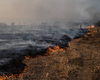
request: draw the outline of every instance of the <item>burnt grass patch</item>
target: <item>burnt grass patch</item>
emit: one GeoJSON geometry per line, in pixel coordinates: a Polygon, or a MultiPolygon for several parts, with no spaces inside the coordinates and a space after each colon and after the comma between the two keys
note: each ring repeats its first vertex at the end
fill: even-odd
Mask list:
{"type": "MultiPolygon", "coordinates": [[[[5,75],[10,76],[11,76],[11,74],[15,75],[17,78],[19,74],[23,73],[23,72],[25,68],[25,66],[28,66],[25,64],[21,62],[26,58],[22,57],[17,58],[19,59],[14,59],[12,60],[7,64],[0,66],[0,72],[4,72],[5,75]],[[5,72],[6,72],[6,73],[5,74],[5,72]]],[[[0,75],[3,76],[1,73],[0,75]]]]}
{"type": "MultiPolygon", "coordinates": [[[[15,59],[12,59],[8,64],[0,66],[0,72],[6,72],[8,73],[4,73],[8,76],[11,74],[15,75],[19,75],[19,74],[23,73],[23,72],[25,69],[25,67],[28,67],[27,64],[26,64],[21,61],[25,60],[25,56],[29,55],[30,57],[35,58],[39,55],[42,56],[48,56],[46,55],[45,54],[47,50],[48,49],[44,49],[40,51],[34,51],[34,52],[30,50],[32,49],[26,49],[26,53],[28,54],[19,57],[15,59]]],[[[70,70],[68,73],[68,77],[69,76],[67,80],[78,80],[78,77],[80,74],[79,75],[80,71],[79,69],[73,69],[74,70],[70,70]]],[[[70,59],[68,62],[69,64],[74,65],[79,65],[77,66],[81,67],[83,66],[83,62],[82,58],[76,58],[74,59],[70,59]]],[[[94,73],[96,74],[93,74],[93,78],[91,79],[96,80],[100,80],[100,78],[97,76],[100,76],[100,74],[97,73],[100,73],[100,70],[98,70],[94,73]]],[[[86,38],[84,39],[89,39],[87,38],[86,38]]],[[[1,76],[3,75],[1,74],[0,74],[1,76]]]]}
{"type": "MultiPolygon", "coordinates": [[[[1,71],[0,75],[3,76],[4,76],[4,74],[7,76],[15,75],[13,76],[18,77],[19,77],[20,74],[24,72],[25,68],[29,66],[28,65],[22,62],[26,59],[25,56],[27,56],[31,58],[37,58],[43,56],[49,56],[49,53],[48,55],[44,54],[47,52],[48,48],[45,49],[43,49],[40,51],[35,50],[33,53],[33,50],[29,49],[26,49],[25,52],[27,54],[23,55],[22,55],[18,57],[11,60],[8,64],[2,65],[0,67],[0,73],[1,71]]],[[[63,49],[65,47],[64,45],[63,49]]],[[[53,48],[52,46],[51,48],[53,48]]]]}
{"type": "Polygon", "coordinates": [[[25,55],[20,56],[17,58],[11,60],[8,64],[2,65],[0,67],[0,73],[1,72],[2,72],[2,73],[1,73],[0,74],[2,76],[4,75],[2,74],[3,72],[5,75],[10,76],[11,76],[11,74],[15,75],[16,78],[17,76],[18,78],[19,74],[23,73],[26,67],[28,67],[27,64],[23,63],[24,59],[25,61],[25,56],[30,56],[32,58],[36,58],[38,55],[43,56],[44,56],[47,50],[48,49],[45,49],[41,51],[35,53],[35,54],[30,52],[32,51],[27,49],[27,52],[29,52],[25,55]]]}

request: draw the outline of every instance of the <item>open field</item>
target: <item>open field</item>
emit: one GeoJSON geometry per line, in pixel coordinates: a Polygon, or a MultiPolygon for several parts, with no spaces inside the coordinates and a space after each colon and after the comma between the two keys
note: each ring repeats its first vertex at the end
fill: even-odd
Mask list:
{"type": "Polygon", "coordinates": [[[12,78],[8,80],[100,80],[100,48],[100,27],[96,27],[89,30],[92,30],[91,34],[88,35],[88,37],[84,37],[76,39],[73,39],[70,43],[70,47],[64,48],[63,50],[59,51],[59,50],[52,52],[50,56],[44,56],[42,57],[40,56],[36,58],[28,58],[23,62],[28,65],[28,69],[26,69],[20,77],[21,78],[12,78]]]}

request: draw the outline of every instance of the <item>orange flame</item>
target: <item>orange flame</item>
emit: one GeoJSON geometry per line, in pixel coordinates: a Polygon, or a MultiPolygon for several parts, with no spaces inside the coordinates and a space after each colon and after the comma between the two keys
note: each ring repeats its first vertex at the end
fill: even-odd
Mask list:
{"type": "MultiPolygon", "coordinates": [[[[28,68],[28,66],[27,63],[23,71],[19,74],[15,74],[9,73],[9,75],[4,74],[4,73],[0,75],[0,80],[7,80],[5,79],[9,80],[8,79],[17,77],[17,78],[21,77],[21,76],[28,68]]],[[[24,61],[27,59],[29,59],[29,56],[25,56],[25,60],[21,61],[21,62],[25,64],[24,61]]]]}
{"type": "Polygon", "coordinates": [[[87,27],[89,32],[86,32],[86,34],[88,34],[83,36],[85,37],[89,37],[87,35],[89,35],[93,36],[95,35],[91,33],[94,33],[98,31],[94,31],[89,28],[94,28],[94,25],[91,26],[87,27]]]}
{"type": "Polygon", "coordinates": [[[50,47],[48,47],[48,49],[46,53],[45,52],[46,57],[47,55],[51,55],[52,52],[58,51],[62,51],[63,49],[58,46],[54,46],[53,49],[50,47]]]}
{"type": "Polygon", "coordinates": [[[67,45],[69,48],[70,44],[70,43],[68,43],[67,45]]]}
{"type": "Polygon", "coordinates": [[[94,25],[92,25],[91,28],[94,28],[94,25]]]}
{"type": "Polygon", "coordinates": [[[96,26],[93,25],[91,26],[85,28],[94,28],[96,26]]]}
{"type": "Polygon", "coordinates": [[[88,32],[87,32],[86,34],[92,34],[88,32]]]}

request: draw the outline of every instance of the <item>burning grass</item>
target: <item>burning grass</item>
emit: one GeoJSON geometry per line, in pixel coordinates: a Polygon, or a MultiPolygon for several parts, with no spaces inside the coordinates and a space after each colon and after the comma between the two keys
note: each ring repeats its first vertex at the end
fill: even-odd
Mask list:
{"type": "MultiPolygon", "coordinates": [[[[21,77],[22,74],[28,69],[28,65],[24,63],[26,60],[32,58],[32,59],[35,58],[39,58],[45,56],[50,56],[53,52],[65,50],[62,48],[61,49],[58,45],[56,46],[52,47],[54,48],[48,47],[48,49],[38,53],[34,55],[27,55],[25,56],[20,60],[19,61],[20,57],[19,59],[15,59],[14,61],[7,65],[5,65],[1,67],[0,67],[2,71],[2,68],[5,72],[6,70],[10,73],[4,74],[5,73],[1,74],[0,79],[0,80],[4,80],[17,77],[17,78],[21,77]],[[9,72],[9,69],[13,69],[11,70],[9,72]],[[10,66],[10,67],[9,68],[9,66],[10,66]]],[[[70,46],[69,42],[67,46],[70,46]]]]}
{"type": "Polygon", "coordinates": [[[24,59],[22,62],[22,60],[14,59],[15,60],[11,60],[13,61],[8,64],[1,66],[0,65],[0,70],[1,70],[8,73],[4,74],[5,73],[1,74],[0,75],[0,80],[5,80],[16,77],[18,78],[21,77],[22,73],[24,73],[28,68],[27,64],[24,63],[24,59]]]}
{"type": "Polygon", "coordinates": [[[48,48],[48,49],[44,55],[47,56],[47,55],[51,55],[52,53],[53,52],[60,51],[64,50],[58,46],[54,46],[53,48],[49,47],[48,48]]]}
{"type": "Polygon", "coordinates": [[[94,28],[96,26],[93,25],[85,28],[88,28],[86,29],[90,28],[94,28]]]}
{"type": "MultiPolygon", "coordinates": [[[[91,30],[96,26],[93,25],[85,28],[87,29],[86,35],[85,35],[82,37],[94,36],[94,33],[97,33],[97,31],[91,30]]],[[[79,38],[80,38],[80,37],[79,36],[79,38]]]]}
{"type": "Polygon", "coordinates": [[[88,32],[86,32],[87,36],[93,36],[95,35],[93,34],[98,32],[93,30],[90,28],[94,28],[94,25],[92,25],[92,26],[88,28],[88,32]]]}
{"type": "Polygon", "coordinates": [[[14,77],[18,78],[22,77],[21,76],[28,68],[26,65],[24,69],[20,74],[11,74],[13,73],[5,74],[3,73],[2,75],[1,73],[0,80],[6,80],[12,78],[16,78],[14,77]]]}
{"type": "MultiPolygon", "coordinates": [[[[49,48],[45,50],[40,52],[33,55],[31,54],[32,55],[28,55],[24,56],[24,59],[20,60],[16,60],[10,64],[2,66],[2,68],[0,67],[2,69],[6,70],[7,69],[11,68],[12,70],[11,69],[10,73],[6,74],[1,74],[0,79],[0,80],[4,80],[16,77],[21,77],[22,74],[28,69],[28,65],[24,63],[26,59],[33,58],[39,58],[44,56],[48,56],[53,54],[53,52],[60,51],[64,50],[64,48],[60,48],[57,44],[57,46],[52,47],[54,48],[48,47],[49,48]],[[12,63],[13,64],[13,70],[12,68],[12,63]],[[11,65],[10,67],[8,66],[11,65]],[[5,66],[6,66],[6,67],[5,68],[5,66]]],[[[87,26],[88,32],[85,33],[88,35],[84,35],[84,37],[88,37],[90,35],[94,36],[93,32],[94,33],[98,31],[94,31],[91,29],[95,27],[94,26],[93,24],[92,26],[88,27],[87,26]]],[[[70,43],[69,43],[65,46],[70,47],[70,43]]],[[[65,35],[62,37],[67,37],[65,35]]],[[[69,48],[65,49],[68,50],[68,49],[69,48]]]]}
{"type": "Polygon", "coordinates": [[[88,27],[87,27],[83,29],[80,30],[82,30],[82,34],[83,33],[86,35],[81,34],[81,32],[76,36],[75,35],[74,39],[82,39],[83,37],[94,36],[93,33],[96,33],[98,31],[91,30],[96,26],[93,25],[88,27]]]}

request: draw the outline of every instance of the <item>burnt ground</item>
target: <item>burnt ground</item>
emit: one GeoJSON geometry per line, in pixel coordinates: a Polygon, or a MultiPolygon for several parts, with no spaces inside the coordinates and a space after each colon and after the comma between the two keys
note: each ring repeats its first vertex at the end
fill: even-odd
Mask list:
{"type": "Polygon", "coordinates": [[[61,51],[51,52],[53,53],[49,56],[45,56],[37,58],[35,58],[31,59],[31,58],[24,61],[25,62],[23,63],[28,65],[28,69],[22,74],[20,78],[12,78],[8,80],[100,80],[100,49],[100,27],[96,27],[91,30],[96,31],[97,31],[97,33],[93,32],[94,36],[92,35],[87,36],[89,37],[84,37],[76,39],[73,39],[70,43],[70,47],[61,51]]]}

